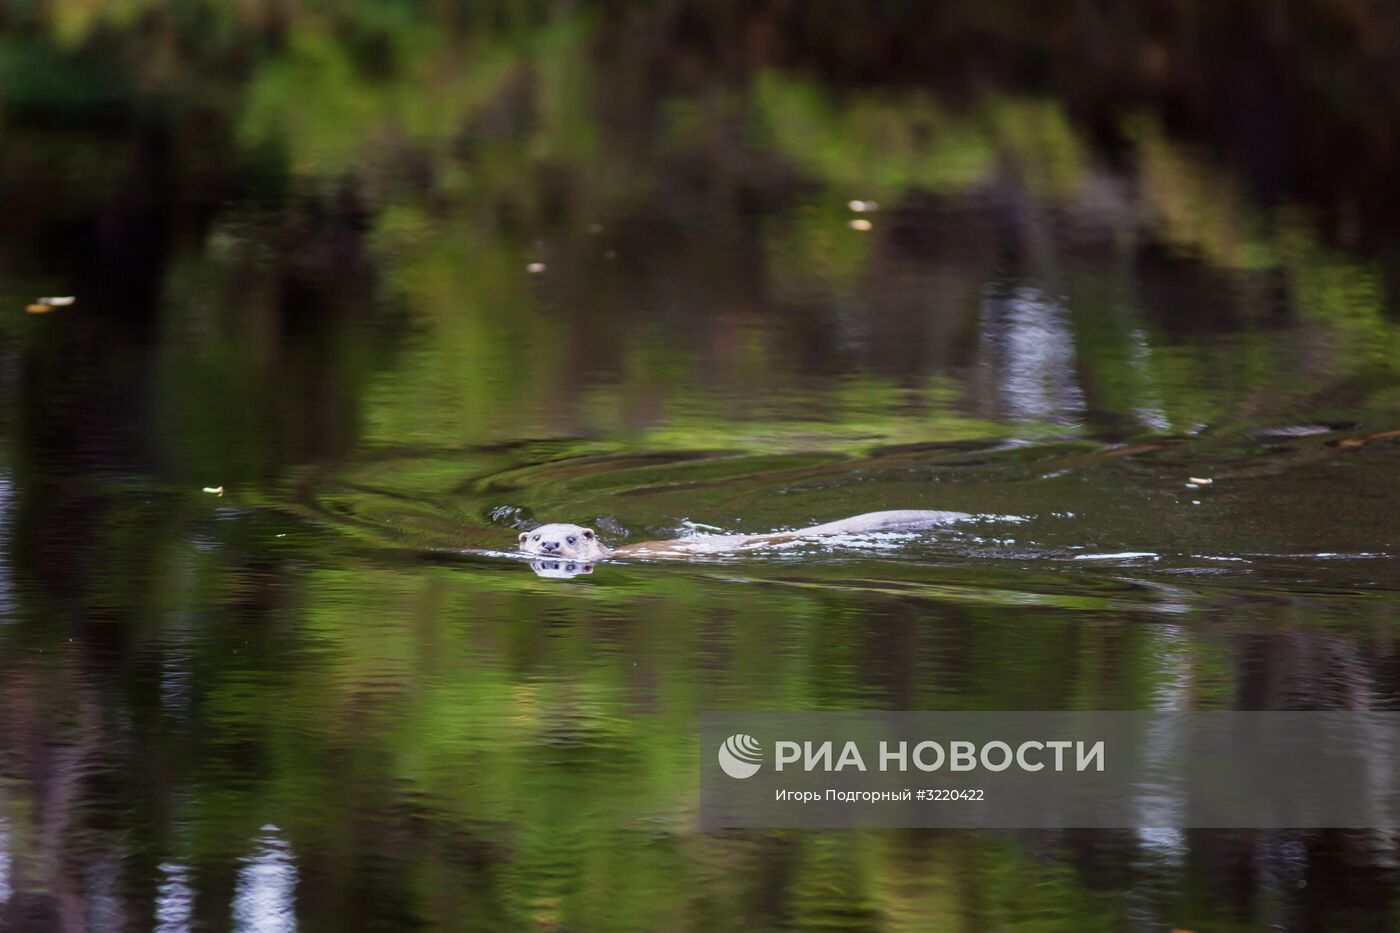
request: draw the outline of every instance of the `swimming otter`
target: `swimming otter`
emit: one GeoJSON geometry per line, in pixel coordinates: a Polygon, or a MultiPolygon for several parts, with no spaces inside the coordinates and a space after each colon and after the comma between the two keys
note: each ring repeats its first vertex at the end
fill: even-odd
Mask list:
{"type": "Polygon", "coordinates": [[[605,546],[592,529],[565,523],[546,524],[518,536],[520,552],[575,561],[595,561],[613,557],[649,559],[684,559],[690,557],[735,552],[766,544],[830,535],[918,529],[971,518],[966,513],[928,510],[895,510],[868,513],[799,530],[747,535],[743,534],[703,535],[667,541],[647,541],[611,548],[605,546]]]}

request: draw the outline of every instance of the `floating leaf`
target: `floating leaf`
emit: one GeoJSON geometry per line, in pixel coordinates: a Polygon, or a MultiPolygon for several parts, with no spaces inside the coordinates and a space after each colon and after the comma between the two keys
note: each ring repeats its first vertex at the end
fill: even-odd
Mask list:
{"type": "Polygon", "coordinates": [[[1360,448],[1377,440],[1386,439],[1400,436],[1400,430],[1387,430],[1353,437],[1343,438],[1329,442],[1329,446],[1345,450],[1360,448]]]}

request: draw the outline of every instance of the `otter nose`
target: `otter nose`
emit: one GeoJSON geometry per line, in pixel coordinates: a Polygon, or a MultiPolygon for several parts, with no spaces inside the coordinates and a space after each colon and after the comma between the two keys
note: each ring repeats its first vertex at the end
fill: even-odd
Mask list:
{"type": "Polygon", "coordinates": [[[545,541],[542,545],[543,549],[547,551],[556,551],[559,547],[559,541],[545,541]]]}

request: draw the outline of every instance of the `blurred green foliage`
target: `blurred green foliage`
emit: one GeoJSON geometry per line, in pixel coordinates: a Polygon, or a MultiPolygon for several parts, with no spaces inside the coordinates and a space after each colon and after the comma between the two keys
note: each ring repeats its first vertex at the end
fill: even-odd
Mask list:
{"type": "MultiPolygon", "coordinates": [[[[1062,96],[1007,84],[951,93],[916,82],[830,82],[817,70],[674,49],[665,12],[548,4],[55,1],[7,6],[0,44],[0,187],[7,199],[0,291],[10,307],[90,281],[72,315],[0,316],[0,340],[22,376],[4,381],[8,600],[0,627],[0,851],[11,853],[10,886],[52,894],[106,854],[127,867],[122,893],[132,916],[151,918],[163,863],[193,871],[197,914],[218,929],[257,841],[271,831],[297,854],[304,927],[344,930],[369,917],[387,926],[576,929],[842,928],[1109,929],[1138,922],[1127,905],[1196,929],[1252,928],[1211,874],[1209,858],[1137,862],[1105,883],[1066,840],[939,833],[697,834],[695,720],[701,708],[1142,708],[1176,684],[1202,707],[1235,702],[1242,642],[1278,623],[1303,636],[1331,627],[1392,642],[1393,600],[1335,598],[876,560],[706,574],[687,568],[625,567],[565,589],[511,566],[430,551],[509,539],[492,506],[615,518],[633,534],[667,532],[679,516],[719,516],[770,527],[933,495],[978,513],[1103,513],[1064,538],[1197,534],[1166,507],[1194,464],[1181,457],[1079,471],[1108,442],[1328,419],[1394,426],[1400,333],[1384,261],[1337,242],[1309,205],[1260,201],[1243,179],[1146,108],[1127,107],[1111,128],[1124,145],[1108,154],[1062,96]],[[1028,293],[1042,316],[1027,332],[1033,349],[1067,334],[1077,402],[1040,416],[1009,408],[1003,306],[1028,293]],[[989,454],[929,463],[872,448],[1008,439],[1058,442],[989,454]],[[131,298],[104,262],[150,280],[131,298]],[[65,751],[48,765],[25,757],[32,746],[65,751]],[[225,483],[227,500],[192,492],[225,483]]],[[[1371,460],[1286,489],[1309,502],[1347,488],[1353,512],[1320,529],[1304,507],[1271,516],[1267,496],[1234,489],[1245,513],[1286,543],[1360,540],[1386,508],[1371,460]]],[[[1257,450],[1195,448],[1223,469],[1254,469],[1257,450]]],[[[1208,539],[1229,554],[1257,527],[1237,522],[1208,539]]],[[[1015,15],[996,4],[973,15],[996,32],[1015,15]]],[[[1259,918],[1288,896],[1257,891],[1259,918]]],[[[1059,371],[1028,377],[1047,396],[1059,371]]]]}

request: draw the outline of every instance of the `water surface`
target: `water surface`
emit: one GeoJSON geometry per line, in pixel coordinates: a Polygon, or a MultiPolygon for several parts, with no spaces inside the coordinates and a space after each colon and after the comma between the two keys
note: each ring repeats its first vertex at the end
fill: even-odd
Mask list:
{"type": "MultiPolygon", "coordinates": [[[[903,34],[926,26],[921,11],[881,5],[845,24],[705,3],[637,11],[488,4],[479,15],[405,9],[127,4],[110,10],[52,1],[3,14],[0,272],[0,927],[18,929],[1385,929],[1396,915],[1396,837],[1386,832],[697,832],[700,709],[1390,709],[1400,705],[1400,303],[1393,220],[1357,192],[1395,115],[1370,99],[1332,109],[1308,80],[1361,80],[1387,47],[1328,58],[1309,18],[1281,14],[1254,64],[1266,74],[1278,48],[1328,63],[1277,80],[1301,124],[1332,128],[1315,150],[1288,148],[1294,124],[1217,93],[1224,52],[1188,83],[1170,24],[1118,22],[1100,58],[1089,25],[946,14],[943,55],[912,55],[903,34]],[[587,523],[613,544],[705,532],[768,532],[893,507],[958,510],[972,518],[931,532],[857,536],[687,562],[606,562],[566,580],[540,576],[507,554],[518,532],[544,520],[587,523]],[[35,297],[71,295],[74,305],[26,314],[35,297]],[[994,53],[969,61],[955,40],[970,34],[994,53]]],[[[1232,49],[1233,26],[1207,17],[1196,26],[1232,49]]]]}

